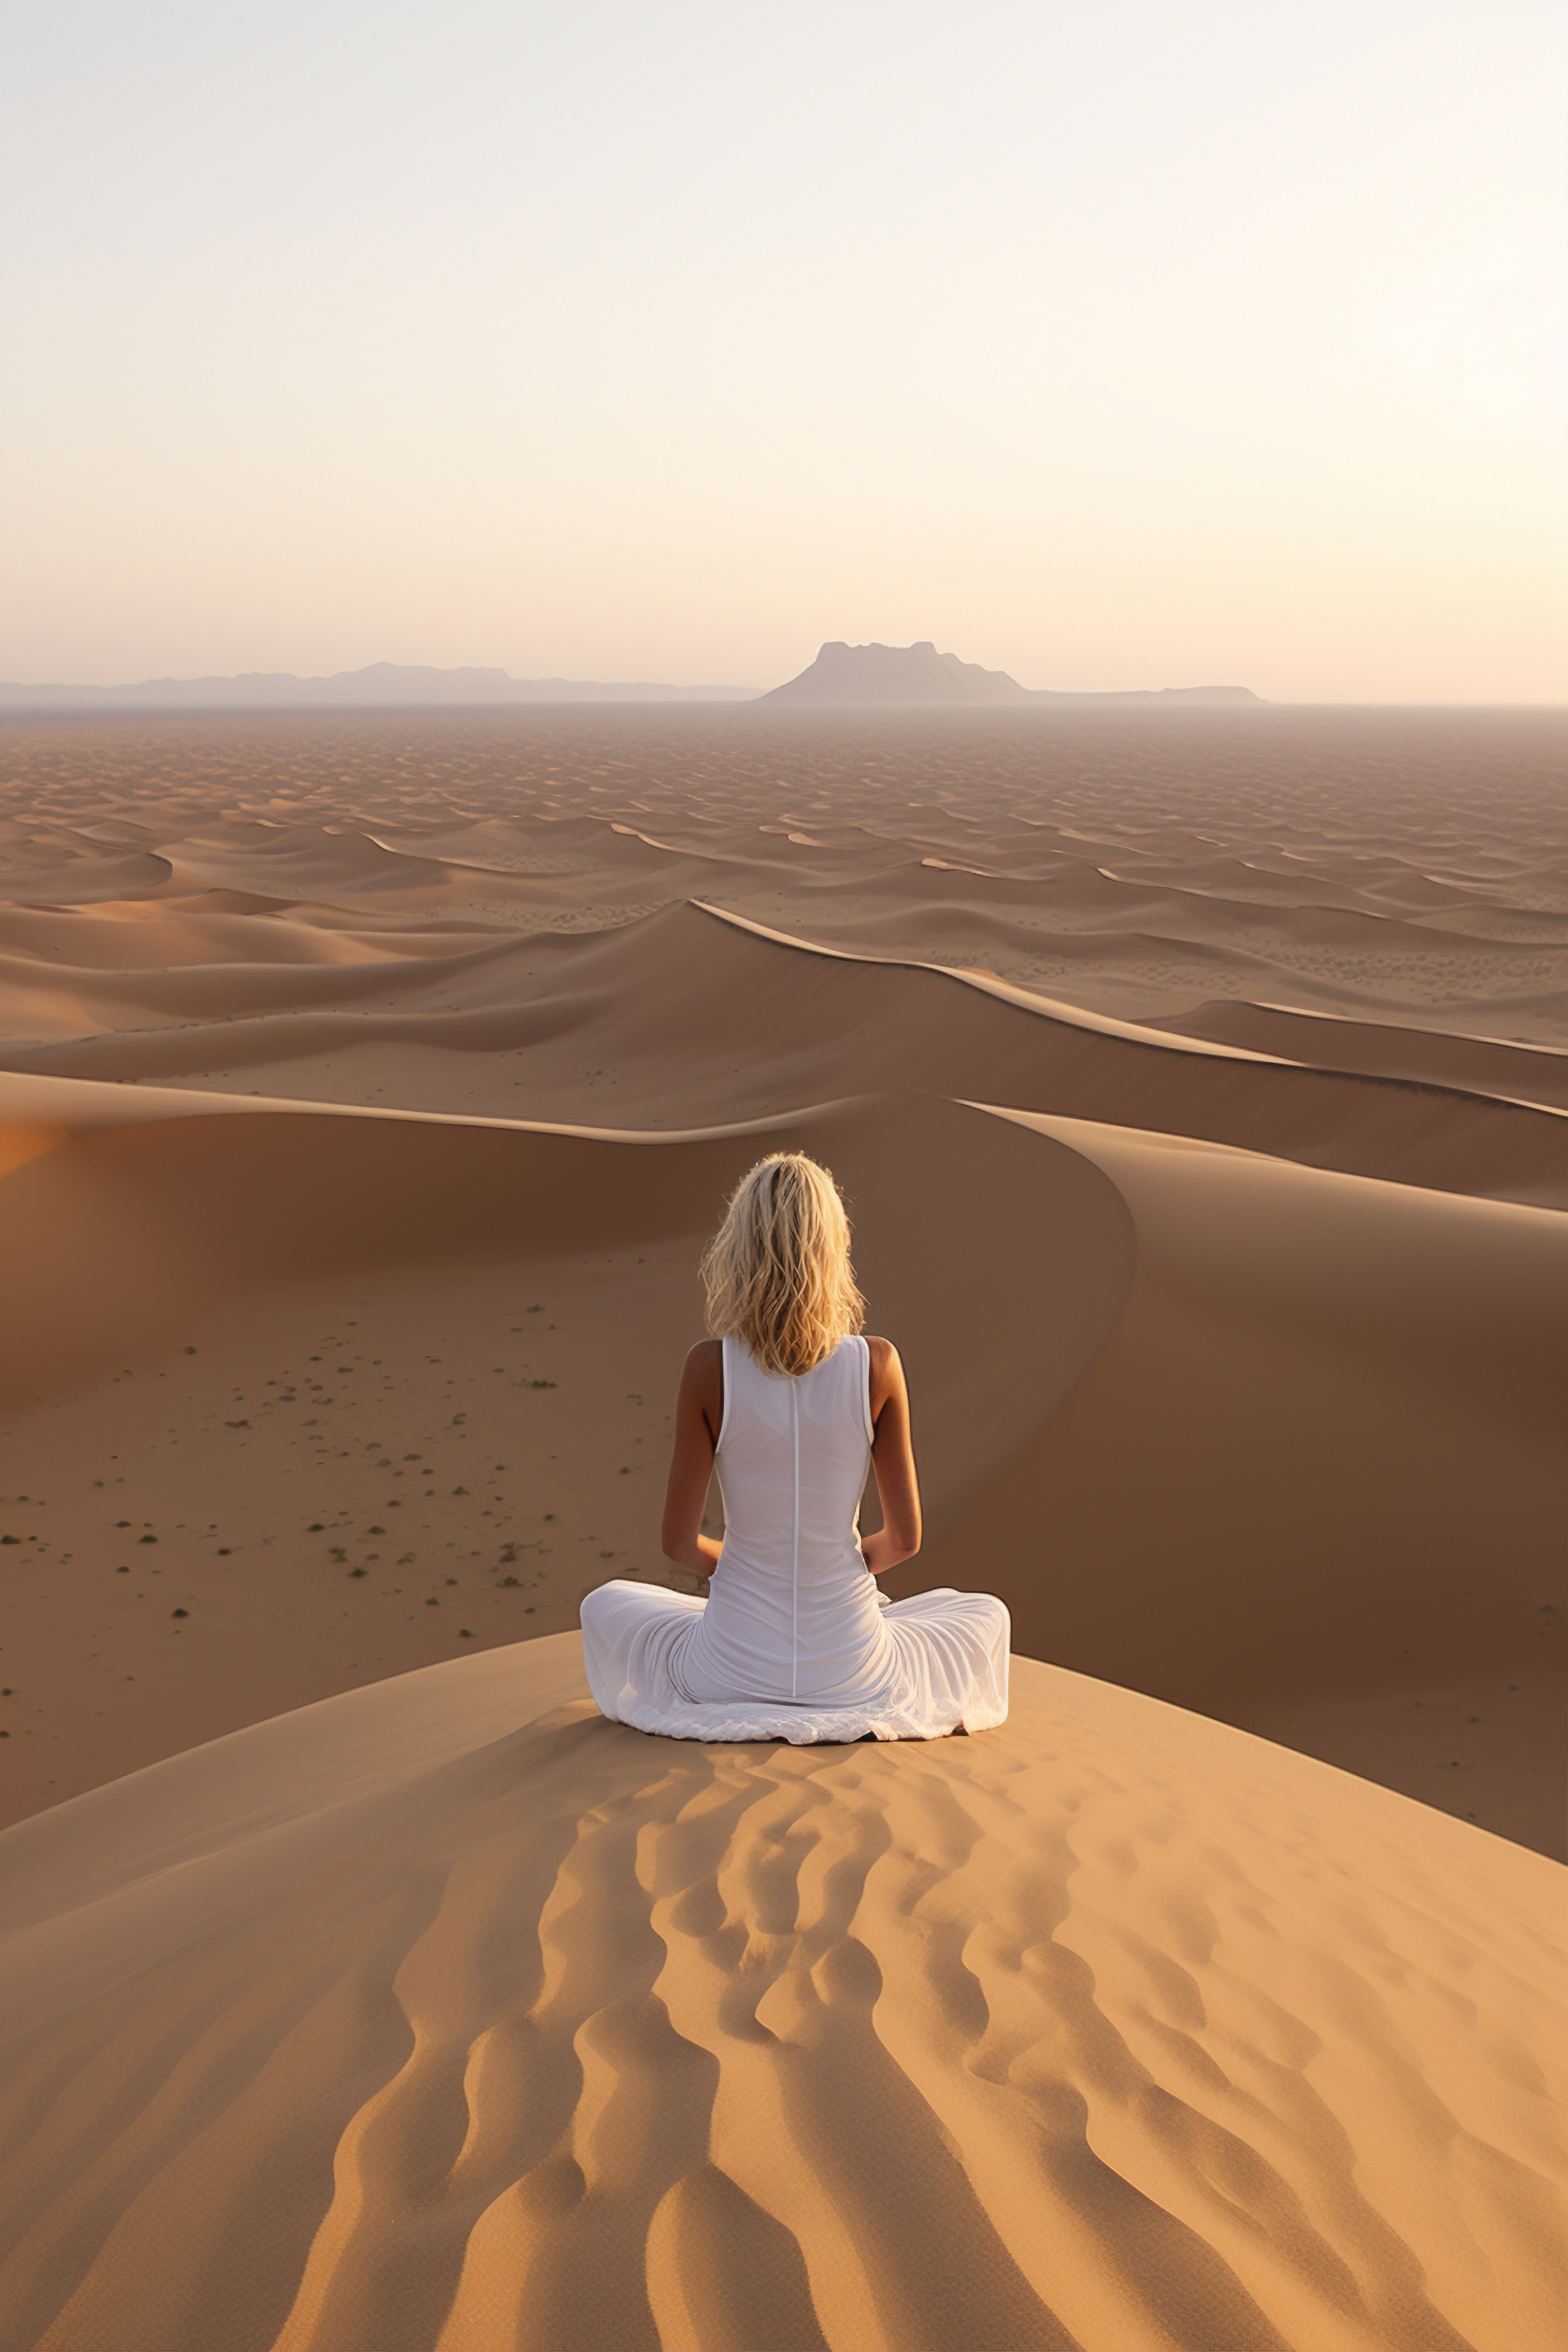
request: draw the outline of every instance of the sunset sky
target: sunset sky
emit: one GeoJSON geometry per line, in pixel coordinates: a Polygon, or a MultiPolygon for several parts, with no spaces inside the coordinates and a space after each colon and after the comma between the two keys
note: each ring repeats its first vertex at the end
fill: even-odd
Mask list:
{"type": "Polygon", "coordinates": [[[1563,9],[1526,1],[999,0],[518,5],[314,0],[244,10],[187,0],[6,0],[0,167],[0,677],[102,682],[250,668],[328,671],[377,660],[500,664],[518,675],[775,684],[829,638],[935,641],[1034,685],[1080,688],[1237,682],[1279,700],[1545,702],[1563,696],[1563,9]]]}

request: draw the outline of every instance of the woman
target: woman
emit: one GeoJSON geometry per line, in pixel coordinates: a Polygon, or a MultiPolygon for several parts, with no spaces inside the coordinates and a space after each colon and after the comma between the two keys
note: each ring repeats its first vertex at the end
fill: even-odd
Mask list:
{"type": "Polygon", "coordinates": [[[927,1738],[999,1725],[1006,1717],[1009,1614],[999,1599],[945,1589],[888,1604],[873,1580],[920,1551],[921,1514],[905,1381],[897,1351],[886,1339],[859,1337],[864,1307],[850,1267],[848,1223],[831,1175],[800,1152],[763,1159],[739,1184],[702,1265],[711,1339],[691,1349],[681,1379],[663,1529],[666,1556],[712,1582],[707,1601],[620,1579],[586,1595],[581,1616],[588,1682],[602,1713],[647,1731],[697,1738],[830,1739],[927,1738]],[[868,1462],[875,1470],[884,1526],[862,1540],[857,1517],[868,1462]],[[726,1526],[722,1546],[698,1531],[710,1476],[717,1467],[726,1526]]]}

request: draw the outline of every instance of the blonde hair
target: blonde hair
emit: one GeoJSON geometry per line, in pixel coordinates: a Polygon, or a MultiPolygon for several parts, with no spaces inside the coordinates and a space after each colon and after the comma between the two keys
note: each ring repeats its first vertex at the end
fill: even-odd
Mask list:
{"type": "Polygon", "coordinates": [[[850,1232],[843,1203],[831,1174],[804,1153],[770,1154],[743,1177],[728,1202],[725,1218],[700,1261],[710,1334],[740,1339],[763,1370],[797,1377],[826,1360],[846,1336],[861,1328],[865,1310],[849,1259],[850,1232]]]}

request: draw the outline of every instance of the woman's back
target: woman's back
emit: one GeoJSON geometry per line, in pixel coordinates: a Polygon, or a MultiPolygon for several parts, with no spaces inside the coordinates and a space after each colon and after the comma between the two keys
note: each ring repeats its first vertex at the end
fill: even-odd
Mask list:
{"type": "Polygon", "coordinates": [[[733,1338],[722,1342],[723,1407],[715,1465],[725,1506],[724,1557],[764,1571],[797,1566],[814,1576],[850,1561],[861,1574],[854,1525],[866,1480],[873,1435],[868,1402],[869,1350],[865,1338],[851,1335],[813,1370],[795,1377],[770,1373],[733,1338]]]}
{"type": "Polygon", "coordinates": [[[725,1536],[701,1628],[681,1662],[680,1677],[695,1701],[735,1695],[774,1699],[847,1699],[879,1685],[891,1660],[874,1584],[860,1556],[856,1522],[872,1444],[867,1341],[851,1335],[813,1370],[795,1377],[767,1372],[738,1339],[723,1340],[723,1408],[715,1463],[724,1503],[725,1536]]]}

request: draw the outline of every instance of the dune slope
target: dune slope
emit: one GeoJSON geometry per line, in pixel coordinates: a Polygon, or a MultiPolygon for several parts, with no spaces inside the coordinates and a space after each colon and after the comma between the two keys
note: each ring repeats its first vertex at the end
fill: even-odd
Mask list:
{"type": "Polygon", "coordinates": [[[575,1643],[565,1636],[426,1670],[236,1735],[89,1796],[0,1840],[17,1923],[0,1949],[5,2091],[0,2118],[5,2352],[289,2347],[711,2347],[1151,2352],[1551,2352],[1562,2340],[1563,2157],[1542,2067],[1561,1987],[1562,1872],[1531,1855],[1245,1734],[1024,1659],[1004,1731],[921,1747],[692,1748],[604,1723],[582,1696],[575,1643]]]}
{"type": "Polygon", "coordinates": [[[1072,1146],[1118,1186],[1136,1235],[1136,1269],[1116,1328],[1070,1392],[954,1519],[938,1524],[914,1570],[888,1585],[969,1580],[979,1559],[1009,1600],[1020,1647],[1245,1724],[1563,1856],[1563,1564],[1568,1384],[1562,1329],[1568,1233],[1551,1213],[1410,1190],[1167,1137],[1014,1112],[1012,1119],[1072,1146]]]}
{"type": "Polygon", "coordinates": [[[0,1532],[13,1540],[3,1598],[10,1818],[245,1720],[485,1642],[571,1626],[583,1593],[605,1574],[665,1574],[653,1549],[670,1392],[697,1319],[696,1263],[717,1203],[762,1149],[802,1145],[847,1184],[873,1326],[896,1331],[910,1376],[927,1517],[926,1549],[890,1591],[944,1581],[1001,1592],[1025,1650],[1284,1738],[1554,1853],[1563,1849],[1558,1777],[1564,1618],[1556,1600],[1564,1398],[1558,1304],[1568,1233],[1551,1213],[1343,1176],[1228,1148],[914,1097],[863,1097],[788,1119],[687,1132],[570,1130],[14,1076],[4,1080],[13,1171],[0,1181],[0,1273],[11,1307],[0,1532]]]}
{"type": "MultiPolygon", "coordinates": [[[[1477,1087],[1396,1078],[1379,1069],[1332,1067],[1334,1023],[1299,1024],[1309,1043],[1318,1030],[1319,1066],[1055,1005],[984,975],[829,950],[686,903],[602,934],[485,946],[455,955],[348,965],[341,961],[138,971],[113,982],[121,1009],[114,1033],[10,1048],[10,1069],[134,1083],[187,1081],[202,1087],[572,1120],[593,1106],[598,1120],[653,1127],[707,1124],[719,1104],[730,1118],[776,1117],[806,1102],[878,1090],[959,1096],[1220,1141],[1421,1186],[1562,1206],[1567,1198],[1568,1113],[1477,1087]]],[[[71,1021],[105,1016],[104,976],[84,971],[69,998],[71,1021]]]]}
{"type": "Polygon", "coordinates": [[[1081,1153],[962,1106],[871,1098],[770,1124],[679,1135],[578,1132],[13,1077],[0,1084],[13,1123],[0,1126],[0,1277],[12,1310],[0,1439],[0,1652],[11,1684],[2,1750],[9,1818],[248,1719],[483,1642],[574,1625],[582,1593],[606,1575],[664,1573],[655,1545],[671,1393],[686,1346],[700,1334],[696,1259],[724,1193],[763,1149],[803,1144],[837,1171],[865,1223],[860,1275],[921,1383],[927,1504],[938,1518],[991,1476],[1062,1398],[1114,1326],[1132,1270],[1132,1231],[1119,1191],[1081,1153]],[[969,1226],[956,1254],[929,1248],[962,1183],[969,1226]],[[1052,1302],[1047,1329],[1013,1313],[1020,1286],[1052,1302]]]}

